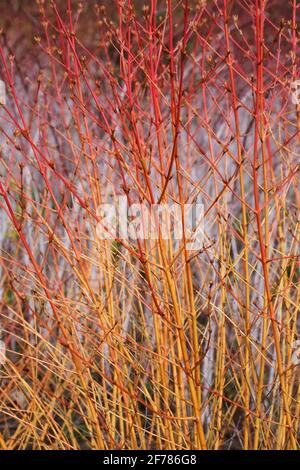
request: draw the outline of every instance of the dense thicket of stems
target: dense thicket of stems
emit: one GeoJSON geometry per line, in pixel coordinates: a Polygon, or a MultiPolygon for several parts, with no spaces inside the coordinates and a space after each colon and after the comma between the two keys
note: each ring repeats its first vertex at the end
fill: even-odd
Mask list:
{"type": "Polygon", "coordinates": [[[6,85],[6,102],[0,108],[0,324],[7,357],[0,370],[0,449],[294,449],[299,447],[300,388],[298,351],[300,286],[299,251],[300,222],[299,161],[300,106],[291,98],[299,72],[299,2],[274,0],[153,0],[75,1],[22,1],[1,2],[0,77],[6,85]],[[101,239],[97,236],[100,203],[117,201],[118,196],[126,196],[129,204],[178,204],[183,213],[184,205],[201,196],[205,208],[203,248],[190,252],[185,237],[175,244],[172,239],[143,240],[101,239]]]}

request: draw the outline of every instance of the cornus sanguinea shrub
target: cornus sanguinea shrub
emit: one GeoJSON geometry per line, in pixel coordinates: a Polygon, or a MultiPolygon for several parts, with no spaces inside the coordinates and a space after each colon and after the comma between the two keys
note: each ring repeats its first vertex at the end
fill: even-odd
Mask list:
{"type": "Polygon", "coordinates": [[[300,385],[298,348],[300,287],[299,256],[299,156],[300,108],[296,98],[299,75],[299,1],[270,0],[213,0],[85,1],[40,1],[1,2],[0,75],[7,94],[0,107],[0,267],[1,333],[6,359],[1,361],[0,420],[0,445],[2,449],[291,449],[299,448],[300,385]],[[129,204],[177,204],[182,209],[199,197],[204,205],[204,236],[202,248],[188,251],[185,236],[175,245],[171,236],[152,239],[98,239],[99,207],[125,195],[129,204]]]}

